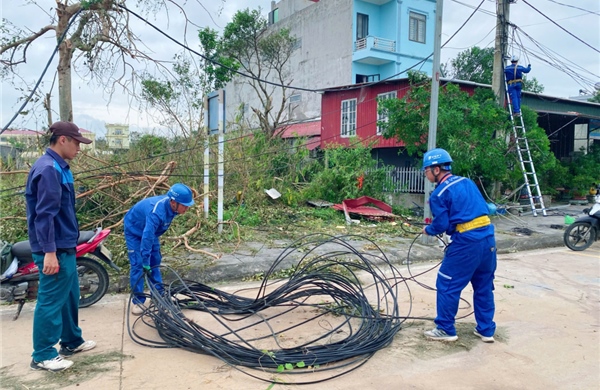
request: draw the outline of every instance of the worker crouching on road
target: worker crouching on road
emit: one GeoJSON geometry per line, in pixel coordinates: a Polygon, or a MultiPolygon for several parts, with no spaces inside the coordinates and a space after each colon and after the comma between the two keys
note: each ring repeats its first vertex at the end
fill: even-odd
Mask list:
{"type": "Polygon", "coordinates": [[[472,180],[451,174],[452,157],[443,149],[433,149],[424,155],[423,168],[426,178],[437,185],[428,200],[434,221],[423,229],[423,234],[432,236],[447,233],[453,239],[446,249],[444,258],[438,272],[436,284],[437,294],[437,314],[435,320],[436,328],[424,333],[429,340],[454,341],[458,338],[455,327],[455,317],[457,313],[462,290],[471,282],[474,291],[473,296],[474,311],[477,324],[474,334],[486,342],[493,342],[496,325],[493,319],[495,311],[493,280],[497,262],[494,229],[488,215],[489,209],[480,192],[472,180]]]}
{"type": "Polygon", "coordinates": [[[162,279],[159,266],[162,258],[160,248],[159,237],[167,231],[172,221],[176,215],[185,213],[194,203],[192,190],[184,184],[178,183],[172,186],[166,194],[143,199],[133,206],[127,213],[124,219],[124,231],[130,265],[130,283],[131,289],[134,294],[132,310],[132,314],[141,315],[144,311],[145,294],[143,294],[144,284],[143,272],[150,273],[150,278],[160,291],[162,287],[162,279]]]}

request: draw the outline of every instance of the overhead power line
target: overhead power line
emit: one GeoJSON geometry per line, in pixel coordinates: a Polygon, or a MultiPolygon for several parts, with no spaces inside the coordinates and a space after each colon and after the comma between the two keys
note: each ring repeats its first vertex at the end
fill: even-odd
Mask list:
{"type": "Polygon", "coordinates": [[[490,11],[482,9],[479,9],[480,5],[479,7],[474,7],[473,5],[467,4],[463,2],[456,0],[451,0],[456,3],[475,10],[476,12],[478,11],[489,16],[491,16],[495,18],[496,16],[495,12],[490,11]]]}
{"type": "MultiPolygon", "coordinates": [[[[137,14],[123,6],[120,7],[148,24],[170,40],[187,50],[216,65],[221,66],[234,72],[235,70],[208,58],[200,53],[193,50],[186,45],[176,40],[137,14]]],[[[409,68],[408,68],[397,74],[383,80],[371,83],[367,83],[351,87],[341,88],[339,90],[348,90],[352,89],[363,88],[389,80],[411,69],[428,60],[433,54],[432,52],[430,55],[409,68]]],[[[320,92],[327,91],[332,92],[337,90],[336,88],[320,89],[311,89],[287,86],[259,79],[253,76],[235,71],[240,75],[277,86],[286,87],[292,89],[298,89],[313,92],[320,92]]],[[[464,22],[442,46],[443,47],[451,41],[464,27],[481,7],[486,0],[482,0],[479,4],[464,22]]],[[[182,150],[165,153],[165,155],[180,153],[197,148],[198,147],[188,148],[182,150]]],[[[148,158],[121,163],[117,165],[122,166],[148,158]]],[[[99,167],[94,169],[82,173],[87,173],[101,169],[99,167]]],[[[17,189],[21,186],[4,190],[0,192],[17,189]]],[[[72,24],[77,14],[71,20],[69,26],[72,24]]],[[[55,49],[55,53],[60,43],[60,40],[55,49]]],[[[12,121],[7,125],[3,131],[13,122],[12,121]]],[[[37,85],[32,92],[35,92],[37,85]]],[[[44,71],[49,67],[49,63],[44,71]]],[[[153,159],[158,156],[152,156],[153,159]]],[[[23,109],[21,108],[19,112],[23,109]]]]}
{"type": "MultiPolygon", "coordinates": [[[[183,44],[166,33],[146,19],[122,5],[118,6],[147,24],[170,40],[183,48],[216,65],[224,68],[243,77],[253,79],[259,82],[263,82],[270,85],[309,92],[318,93],[326,91],[336,91],[336,88],[316,89],[306,88],[280,84],[259,78],[236,70],[209,58],[183,44]]],[[[38,81],[32,90],[29,97],[25,99],[22,105],[0,132],[0,135],[9,127],[31,99],[41,82],[61,43],[64,39],[71,25],[82,10],[79,10],[71,19],[67,28],[61,37],[60,37],[50,58],[38,81]]],[[[430,55],[408,68],[385,79],[370,83],[363,84],[352,87],[341,88],[338,90],[349,90],[364,87],[381,83],[394,78],[415,68],[429,59],[433,54],[432,52],[430,55]]],[[[442,46],[443,47],[450,42],[480,8],[485,0],[481,0],[483,1],[475,8],[473,12],[459,28],[442,46]]]]}
{"type": "Polygon", "coordinates": [[[58,40],[54,50],[51,55],[47,63],[34,87],[32,89],[29,95],[23,102],[21,106],[7,124],[0,130],[0,134],[6,131],[19,114],[31,100],[36,91],[40,84],[54,57],[72,24],[73,24],[78,15],[81,13],[82,9],[81,9],[72,16],[70,21],[65,30],[58,40]]]}
{"type": "Polygon", "coordinates": [[[515,42],[518,40],[517,46],[525,53],[557,69],[573,79],[576,83],[585,88],[588,88],[594,85],[599,76],[582,67],[557,53],[556,52],[537,41],[516,25],[512,24],[510,25],[515,29],[516,37],[515,42]],[[520,34],[528,38],[541,53],[535,50],[526,47],[521,40],[520,34]],[[590,76],[585,77],[586,74],[590,76]]]}
{"type": "Polygon", "coordinates": [[[600,13],[599,12],[586,9],[578,7],[573,5],[562,3],[558,1],[554,0],[547,0],[549,1],[556,4],[580,10],[591,14],[600,15],[600,13]]]}
{"type": "MultiPolygon", "coordinates": [[[[263,79],[240,71],[227,66],[219,62],[207,57],[175,39],[143,17],[123,5],[119,5],[119,7],[141,20],[161,34],[179,46],[192,53],[215,65],[223,68],[242,77],[247,78],[274,86],[290,89],[316,93],[320,93],[326,91],[332,92],[338,90],[350,90],[378,84],[394,78],[415,68],[423,63],[433,56],[433,53],[423,59],[410,67],[384,79],[370,83],[366,83],[354,86],[341,88],[308,88],[291,85],[287,85],[263,79]]],[[[442,46],[443,47],[447,44],[454,38],[481,7],[486,0],[482,0],[481,2],[474,10],[465,21],[442,46]]]]}
{"type": "Polygon", "coordinates": [[[547,19],[561,29],[571,36],[590,48],[599,53],[600,53],[600,50],[597,49],[592,46],[561,26],[553,20],[533,6],[528,2],[525,0],[523,0],[523,2],[547,19]]]}

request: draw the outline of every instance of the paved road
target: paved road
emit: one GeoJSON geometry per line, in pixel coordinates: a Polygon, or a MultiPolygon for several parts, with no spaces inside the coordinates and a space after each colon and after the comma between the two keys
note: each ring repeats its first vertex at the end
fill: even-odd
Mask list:
{"type": "MultiPolygon", "coordinates": [[[[563,248],[508,253],[500,256],[496,282],[497,321],[498,325],[497,343],[484,344],[471,334],[475,322],[471,314],[458,322],[459,340],[451,344],[424,340],[422,331],[431,327],[433,322],[419,320],[407,321],[390,346],[376,353],[365,365],[350,373],[323,383],[302,386],[303,389],[472,389],[597,389],[600,382],[600,261],[600,243],[596,242],[587,252],[573,252],[563,248]]],[[[0,376],[2,389],[42,388],[47,389],[224,389],[231,390],[300,388],[277,384],[273,386],[244,374],[213,357],[176,349],[159,349],[144,347],[134,343],[128,334],[126,305],[127,295],[106,296],[99,304],[80,310],[80,321],[85,337],[98,341],[97,349],[74,357],[75,365],[67,372],[56,374],[30,371],[28,367],[31,351],[32,304],[27,304],[18,322],[10,320],[15,307],[3,306],[0,311],[2,343],[0,376]]],[[[409,285],[413,296],[402,294],[399,305],[403,312],[412,301],[412,317],[432,317],[435,312],[435,294],[413,283],[409,285]]],[[[313,378],[309,375],[277,375],[279,379],[292,383],[313,378]]],[[[420,283],[434,286],[435,274],[435,270],[418,277],[420,283]]],[[[419,263],[410,267],[414,275],[429,269],[434,263],[419,263]]],[[[231,292],[257,285],[237,283],[220,288],[231,292]]],[[[139,333],[150,338],[157,338],[154,330],[140,326],[139,333]]],[[[469,314],[470,308],[465,304],[460,314],[469,314]]],[[[300,334],[286,335],[291,339],[304,337],[300,334]]],[[[465,290],[464,298],[470,302],[470,293],[465,290]]],[[[404,266],[399,269],[406,274],[409,270],[404,266]]],[[[261,372],[249,371],[264,377],[261,372]]]]}

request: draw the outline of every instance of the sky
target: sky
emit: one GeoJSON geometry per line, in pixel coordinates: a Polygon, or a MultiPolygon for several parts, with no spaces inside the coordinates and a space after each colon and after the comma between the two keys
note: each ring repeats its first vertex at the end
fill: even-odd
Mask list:
{"type": "MultiPolygon", "coordinates": [[[[581,90],[592,92],[595,83],[600,83],[600,0],[517,0],[510,8],[510,21],[519,28],[510,32],[511,40],[509,52],[520,56],[522,64],[532,63],[531,77],[535,77],[545,88],[544,95],[563,97],[578,96],[581,90]]],[[[133,131],[163,132],[152,115],[140,110],[124,90],[117,89],[110,95],[103,86],[91,83],[86,79],[73,73],[73,98],[74,122],[81,127],[94,132],[101,138],[105,133],[104,123],[127,123],[133,131]]],[[[167,15],[164,11],[149,20],[179,41],[186,39],[189,46],[197,50],[197,34],[198,26],[220,30],[229,22],[236,11],[246,8],[254,9],[261,7],[265,15],[270,10],[271,0],[186,0],[181,7],[197,26],[185,26],[181,10],[171,7],[167,15]]],[[[448,44],[442,49],[441,62],[446,63],[460,52],[473,46],[490,47],[494,45],[496,20],[495,13],[496,5],[494,0],[484,0],[479,10],[448,44]]],[[[23,0],[2,1],[1,17],[22,28],[36,31],[50,22],[55,0],[39,0],[35,3],[23,0]]],[[[28,51],[27,63],[19,65],[19,75],[30,85],[35,84],[46,66],[56,42],[54,34],[48,33],[33,43],[28,51]]],[[[442,43],[454,34],[482,0],[443,0],[442,43]]],[[[155,57],[169,62],[181,49],[143,23],[134,19],[132,29],[142,39],[146,50],[155,57]]],[[[0,122],[2,128],[8,123],[22,103],[23,83],[12,84],[3,78],[2,83],[2,111],[0,122]]],[[[11,128],[39,129],[47,123],[46,114],[39,112],[35,116],[28,104],[29,114],[18,116],[11,128]]],[[[41,91],[45,94],[51,92],[56,119],[58,95],[55,79],[57,55],[45,74],[41,91]]],[[[127,2],[130,7],[137,2],[127,2]]],[[[133,66],[143,66],[138,61],[133,66]]]]}

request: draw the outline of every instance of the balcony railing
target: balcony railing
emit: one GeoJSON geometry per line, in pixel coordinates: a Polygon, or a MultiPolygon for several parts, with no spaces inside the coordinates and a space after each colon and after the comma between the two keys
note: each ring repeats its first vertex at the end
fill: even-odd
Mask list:
{"type": "Polygon", "coordinates": [[[355,51],[367,49],[373,49],[391,52],[396,52],[396,41],[372,36],[367,36],[367,37],[360,39],[355,42],[355,51]]]}

